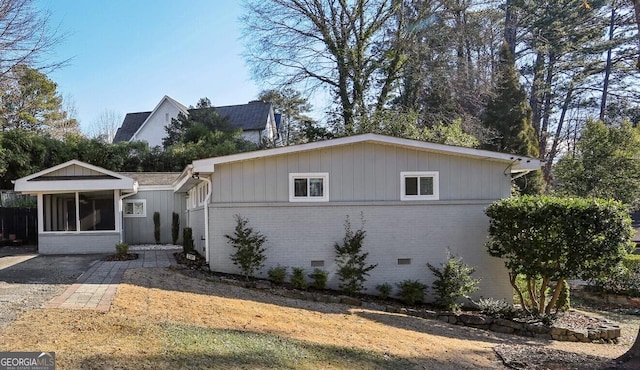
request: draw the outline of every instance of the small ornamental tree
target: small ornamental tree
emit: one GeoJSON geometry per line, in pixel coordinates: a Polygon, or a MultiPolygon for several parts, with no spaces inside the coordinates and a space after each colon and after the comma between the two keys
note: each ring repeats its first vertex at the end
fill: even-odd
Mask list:
{"type": "Polygon", "coordinates": [[[335,243],[334,248],[336,252],[335,260],[337,265],[337,272],[340,282],[339,287],[348,294],[352,295],[360,292],[365,289],[363,285],[370,271],[374,269],[377,265],[367,265],[366,260],[369,252],[363,252],[363,243],[366,233],[363,229],[364,225],[364,219],[362,219],[362,226],[354,232],[351,228],[351,224],[348,215],[345,222],[345,235],[342,244],[335,243]]]}
{"type": "Polygon", "coordinates": [[[528,311],[549,314],[563,291],[564,279],[571,278],[592,279],[607,273],[634,247],[630,240],[633,234],[627,207],[621,203],[613,200],[550,197],[546,196],[524,196],[505,199],[495,202],[487,208],[486,214],[490,217],[489,240],[486,244],[487,251],[492,256],[502,258],[509,272],[511,284],[514,288],[523,308],[528,311]],[[527,281],[525,285],[531,302],[529,308],[525,303],[523,291],[516,282],[518,275],[523,276],[527,281]],[[545,293],[554,280],[556,283],[550,300],[547,304],[545,293]],[[540,279],[541,283],[536,284],[536,279],[540,279]]]}
{"type": "Polygon", "coordinates": [[[267,238],[259,232],[255,231],[252,227],[248,226],[248,220],[239,215],[235,215],[236,225],[233,235],[225,235],[229,242],[237,251],[231,255],[232,262],[239,267],[246,279],[247,279],[262,268],[266,259],[266,248],[262,246],[266,243],[267,238]]]}
{"type": "Polygon", "coordinates": [[[452,311],[457,311],[460,307],[457,301],[460,297],[469,298],[469,294],[478,290],[479,279],[475,279],[471,275],[475,272],[475,268],[463,263],[462,258],[449,255],[446,262],[441,264],[440,268],[427,263],[428,269],[434,274],[436,278],[432,284],[432,287],[436,295],[436,304],[440,305],[452,311]]]}
{"type": "Polygon", "coordinates": [[[172,242],[175,246],[176,245],[179,237],[179,232],[180,224],[179,217],[178,213],[173,212],[172,215],[172,242]]]}
{"type": "Polygon", "coordinates": [[[155,242],[156,244],[160,244],[160,235],[161,231],[160,218],[160,213],[158,212],[154,212],[153,216],[154,230],[154,236],[155,242]]]}

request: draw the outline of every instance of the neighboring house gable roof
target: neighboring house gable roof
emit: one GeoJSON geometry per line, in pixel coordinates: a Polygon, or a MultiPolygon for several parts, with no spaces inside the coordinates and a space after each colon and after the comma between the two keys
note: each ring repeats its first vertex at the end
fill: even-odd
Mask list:
{"type": "Polygon", "coordinates": [[[125,141],[129,141],[142,125],[151,114],[153,112],[150,111],[146,112],[142,112],[130,113],[126,114],[122,124],[118,129],[115,136],[113,140],[114,143],[125,141]]]}
{"type": "Polygon", "coordinates": [[[307,151],[365,142],[404,147],[417,150],[421,150],[459,156],[503,162],[508,165],[504,172],[517,173],[540,169],[541,163],[539,159],[516,155],[469,148],[420,141],[375,134],[365,134],[335,139],[291,146],[243,153],[219,157],[197,160],[193,161],[193,172],[210,173],[215,171],[215,165],[267,157],[278,155],[307,151]]]}
{"type": "MultiPolygon", "coordinates": [[[[214,107],[220,116],[228,118],[233,126],[237,128],[241,128],[243,131],[264,130],[269,118],[272,114],[272,104],[260,101],[253,101],[247,104],[214,107]]],[[[114,143],[124,141],[128,141],[140,131],[154,111],[161,105],[163,101],[167,100],[176,105],[178,109],[184,112],[190,112],[195,109],[188,109],[183,105],[170,97],[165,96],[154,110],[149,112],[128,113],[125,117],[121,126],[118,130],[113,141],[114,143]]]]}
{"type": "Polygon", "coordinates": [[[110,190],[112,189],[129,190],[133,190],[138,186],[134,179],[118,173],[96,166],[76,160],[72,160],[61,164],[19,179],[15,181],[15,191],[26,193],[33,193],[47,191],[110,190]]]}

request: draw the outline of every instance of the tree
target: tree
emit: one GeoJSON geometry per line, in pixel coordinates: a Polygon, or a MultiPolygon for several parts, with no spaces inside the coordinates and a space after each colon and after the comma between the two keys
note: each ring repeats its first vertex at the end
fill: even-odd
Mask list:
{"type": "Polygon", "coordinates": [[[246,279],[247,279],[262,268],[266,259],[266,249],[264,246],[267,240],[265,236],[248,225],[248,220],[239,215],[235,215],[236,224],[233,235],[224,234],[228,241],[236,250],[231,256],[233,263],[240,268],[246,279]]]}
{"type": "Polygon", "coordinates": [[[246,44],[246,57],[256,80],[277,82],[282,86],[297,84],[309,89],[323,87],[332,93],[339,108],[339,116],[344,126],[345,133],[349,135],[360,131],[358,125],[361,118],[367,116],[369,111],[378,111],[387,104],[402,67],[406,61],[406,49],[413,39],[409,27],[405,25],[401,2],[392,0],[364,0],[338,1],[321,0],[312,2],[293,0],[248,0],[246,4],[246,11],[242,19],[246,44]]]}
{"type": "Polygon", "coordinates": [[[363,229],[364,223],[364,218],[362,222],[362,227],[355,231],[351,230],[351,225],[348,215],[345,222],[345,234],[342,244],[335,243],[334,247],[336,254],[335,260],[337,267],[336,273],[339,277],[340,281],[339,287],[347,293],[352,295],[361,292],[364,288],[363,284],[370,271],[374,269],[378,264],[367,265],[366,260],[368,256],[368,252],[363,252],[363,243],[366,233],[363,229]]]}
{"type": "Polygon", "coordinates": [[[306,98],[304,98],[300,92],[289,88],[281,90],[265,90],[260,93],[258,97],[259,100],[272,103],[274,111],[281,114],[281,142],[286,146],[299,141],[300,132],[305,122],[312,120],[304,114],[311,111],[311,106],[306,98]]]}
{"type": "Polygon", "coordinates": [[[630,239],[634,233],[626,205],[614,200],[571,198],[556,198],[544,196],[522,196],[500,200],[487,207],[486,214],[490,217],[489,240],[486,244],[488,253],[492,256],[502,258],[509,272],[510,281],[526,311],[549,314],[554,307],[563,289],[564,280],[568,278],[579,278],[587,280],[610,272],[634,246],[630,239]],[[529,296],[533,302],[533,307],[526,307],[522,291],[516,282],[519,274],[526,279],[529,296]],[[552,281],[557,282],[551,298],[546,304],[546,292],[552,281]],[[541,285],[536,285],[537,279],[541,279],[541,285]]]}
{"type": "MultiPolygon", "coordinates": [[[[16,66],[0,80],[0,128],[4,131],[15,128],[41,132],[45,132],[62,124],[67,120],[67,115],[62,108],[62,98],[57,92],[57,85],[44,74],[23,64],[16,66]]],[[[74,121],[65,124],[78,124],[74,121]]]]}
{"type": "MultiPolygon", "coordinates": [[[[505,41],[500,50],[500,60],[496,74],[494,92],[487,105],[482,118],[484,125],[497,135],[483,145],[484,149],[533,157],[539,157],[538,144],[532,122],[532,112],[527,100],[527,96],[520,84],[520,73],[516,70],[514,57],[509,50],[509,46],[505,41]]],[[[543,189],[542,180],[540,171],[535,171],[515,181],[519,191],[525,194],[540,194],[543,189]]]]}
{"type": "Polygon", "coordinates": [[[52,69],[62,66],[65,62],[46,61],[45,58],[55,45],[65,37],[50,26],[49,15],[46,11],[37,10],[33,0],[1,0],[0,5],[0,81],[18,65],[28,65],[39,70],[46,69],[52,69]]]}
{"type": "Polygon", "coordinates": [[[88,134],[92,138],[96,138],[102,140],[107,143],[112,143],[118,129],[121,125],[123,121],[122,114],[112,109],[104,109],[92,122],[88,134]]]}
{"type": "Polygon", "coordinates": [[[557,181],[555,189],[559,194],[584,197],[594,197],[618,200],[636,209],[640,206],[640,160],[640,128],[633,128],[630,123],[624,122],[618,127],[609,127],[598,121],[589,121],[583,131],[575,152],[567,154],[561,158],[554,168],[554,175],[557,181]]]}

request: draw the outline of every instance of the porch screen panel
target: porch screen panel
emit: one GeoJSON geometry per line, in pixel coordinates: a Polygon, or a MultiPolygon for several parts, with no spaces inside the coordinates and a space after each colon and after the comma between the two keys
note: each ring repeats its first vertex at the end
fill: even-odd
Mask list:
{"type": "Polygon", "coordinates": [[[43,204],[44,231],[77,231],[76,224],[76,212],[75,193],[63,193],[61,194],[45,194],[43,197],[43,204]]]}
{"type": "Polygon", "coordinates": [[[115,216],[114,195],[113,191],[101,191],[99,192],[85,192],[79,193],[80,231],[109,230],[115,230],[115,216]]]}

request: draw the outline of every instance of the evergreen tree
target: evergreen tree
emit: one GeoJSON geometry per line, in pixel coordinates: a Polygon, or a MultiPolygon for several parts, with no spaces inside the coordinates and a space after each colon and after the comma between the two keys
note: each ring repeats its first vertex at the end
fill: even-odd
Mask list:
{"type": "MultiPolygon", "coordinates": [[[[513,56],[509,50],[509,46],[505,42],[500,49],[500,62],[497,74],[493,97],[488,103],[483,116],[483,122],[486,127],[494,131],[496,135],[494,139],[483,145],[484,149],[533,157],[539,157],[537,141],[532,123],[532,110],[527,102],[528,98],[519,81],[519,73],[515,67],[513,56]]],[[[519,191],[526,194],[533,194],[540,193],[543,185],[540,171],[535,171],[516,180],[519,191]]]]}

